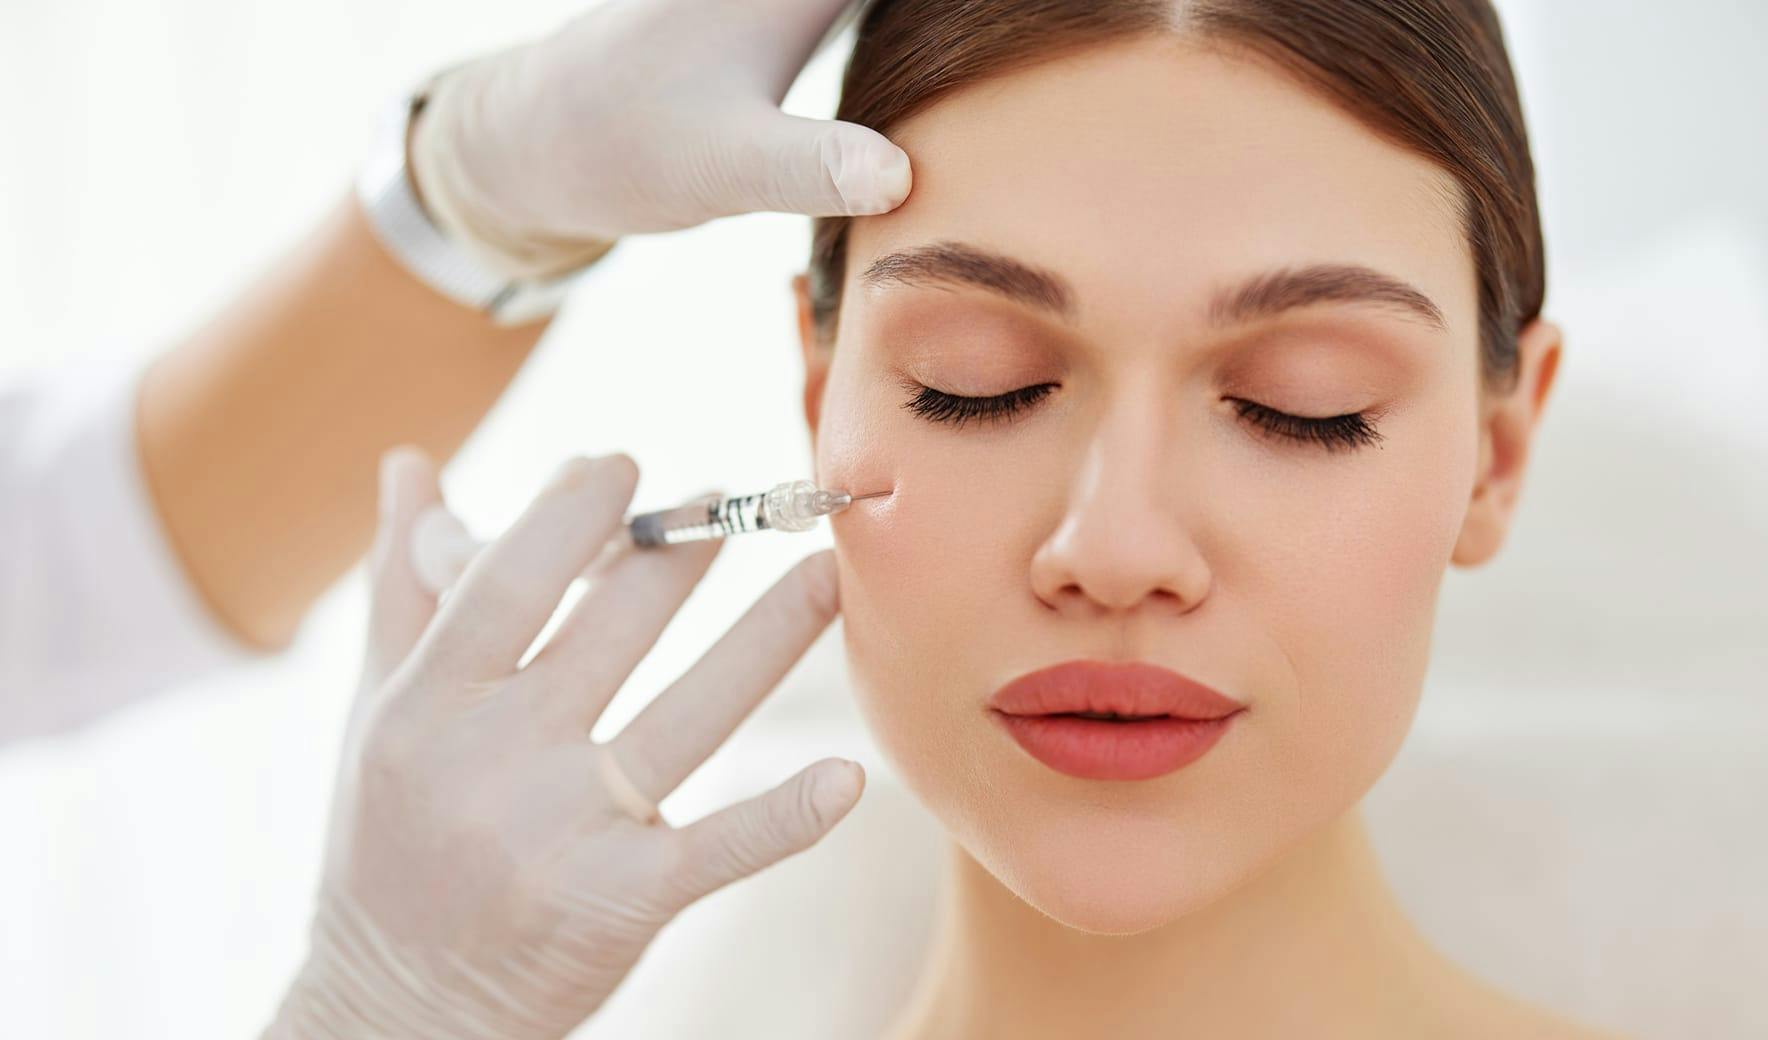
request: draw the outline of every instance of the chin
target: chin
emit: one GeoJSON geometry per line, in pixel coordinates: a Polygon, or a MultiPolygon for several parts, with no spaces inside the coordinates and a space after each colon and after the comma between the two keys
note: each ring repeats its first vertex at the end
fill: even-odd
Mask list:
{"type": "Polygon", "coordinates": [[[965,843],[966,851],[1016,897],[1067,928],[1092,934],[1124,936],[1146,932],[1177,921],[1216,902],[1250,875],[1245,863],[1219,836],[1172,821],[1128,816],[1089,806],[1060,825],[1053,814],[1043,814],[1051,823],[1029,833],[996,835],[982,844],[965,843]]]}

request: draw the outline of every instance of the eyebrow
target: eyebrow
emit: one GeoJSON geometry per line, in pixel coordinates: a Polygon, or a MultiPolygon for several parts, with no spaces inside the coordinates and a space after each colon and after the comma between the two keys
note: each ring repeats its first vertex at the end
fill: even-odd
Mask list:
{"type": "MultiPolygon", "coordinates": [[[[1320,263],[1274,269],[1215,292],[1207,311],[1211,324],[1222,326],[1246,323],[1321,302],[1369,303],[1394,308],[1437,329],[1448,329],[1442,311],[1428,296],[1405,281],[1360,264],[1320,263]]],[[[995,252],[960,242],[940,242],[878,256],[859,276],[860,285],[871,288],[895,284],[935,287],[959,285],[977,287],[1073,322],[1078,312],[1074,289],[1061,275],[995,252]]]]}

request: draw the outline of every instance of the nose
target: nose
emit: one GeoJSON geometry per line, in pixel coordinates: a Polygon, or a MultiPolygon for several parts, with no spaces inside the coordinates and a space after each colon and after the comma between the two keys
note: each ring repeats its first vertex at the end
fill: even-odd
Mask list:
{"type": "Polygon", "coordinates": [[[1150,436],[1150,424],[1119,422],[1114,430],[1098,430],[1067,489],[1067,501],[1059,523],[1034,554],[1030,573],[1034,592],[1048,607],[1076,617],[1145,609],[1182,615],[1206,600],[1213,582],[1212,570],[1186,524],[1183,496],[1177,489],[1171,452],[1162,448],[1159,435],[1150,436]]]}

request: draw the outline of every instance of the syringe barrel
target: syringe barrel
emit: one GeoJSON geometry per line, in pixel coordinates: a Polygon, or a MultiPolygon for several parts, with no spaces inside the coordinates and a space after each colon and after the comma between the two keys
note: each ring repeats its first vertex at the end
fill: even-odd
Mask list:
{"type": "Polygon", "coordinates": [[[712,495],[682,506],[636,516],[627,521],[633,544],[642,547],[655,547],[689,541],[716,539],[739,533],[770,529],[792,532],[811,531],[819,517],[844,509],[852,499],[847,493],[826,491],[807,480],[784,482],[762,493],[733,498],[712,495]]]}
{"type": "Polygon", "coordinates": [[[734,498],[714,496],[673,508],[637,515],[627,522],[634,544],[641,547],[654,547],[685,542],[723,538],[732,534],[765,529],[764,509],[765,493],[734,498]]]}

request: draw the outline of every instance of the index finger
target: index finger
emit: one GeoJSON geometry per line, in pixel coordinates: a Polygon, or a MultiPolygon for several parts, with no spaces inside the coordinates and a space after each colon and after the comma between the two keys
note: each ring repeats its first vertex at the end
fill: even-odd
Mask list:
{"type": "Polygon", "coordinates": [[[618,454],[593,459],[571,458],[509,529],[475,556],[444,603],[424,639],[423,651],[460,680],[471,682],[503,677],[515,671],[520,659],[554,612],[572,582],[596,557],[618,527],[635,489],[638,468],[629,456],[618,454]]]}

